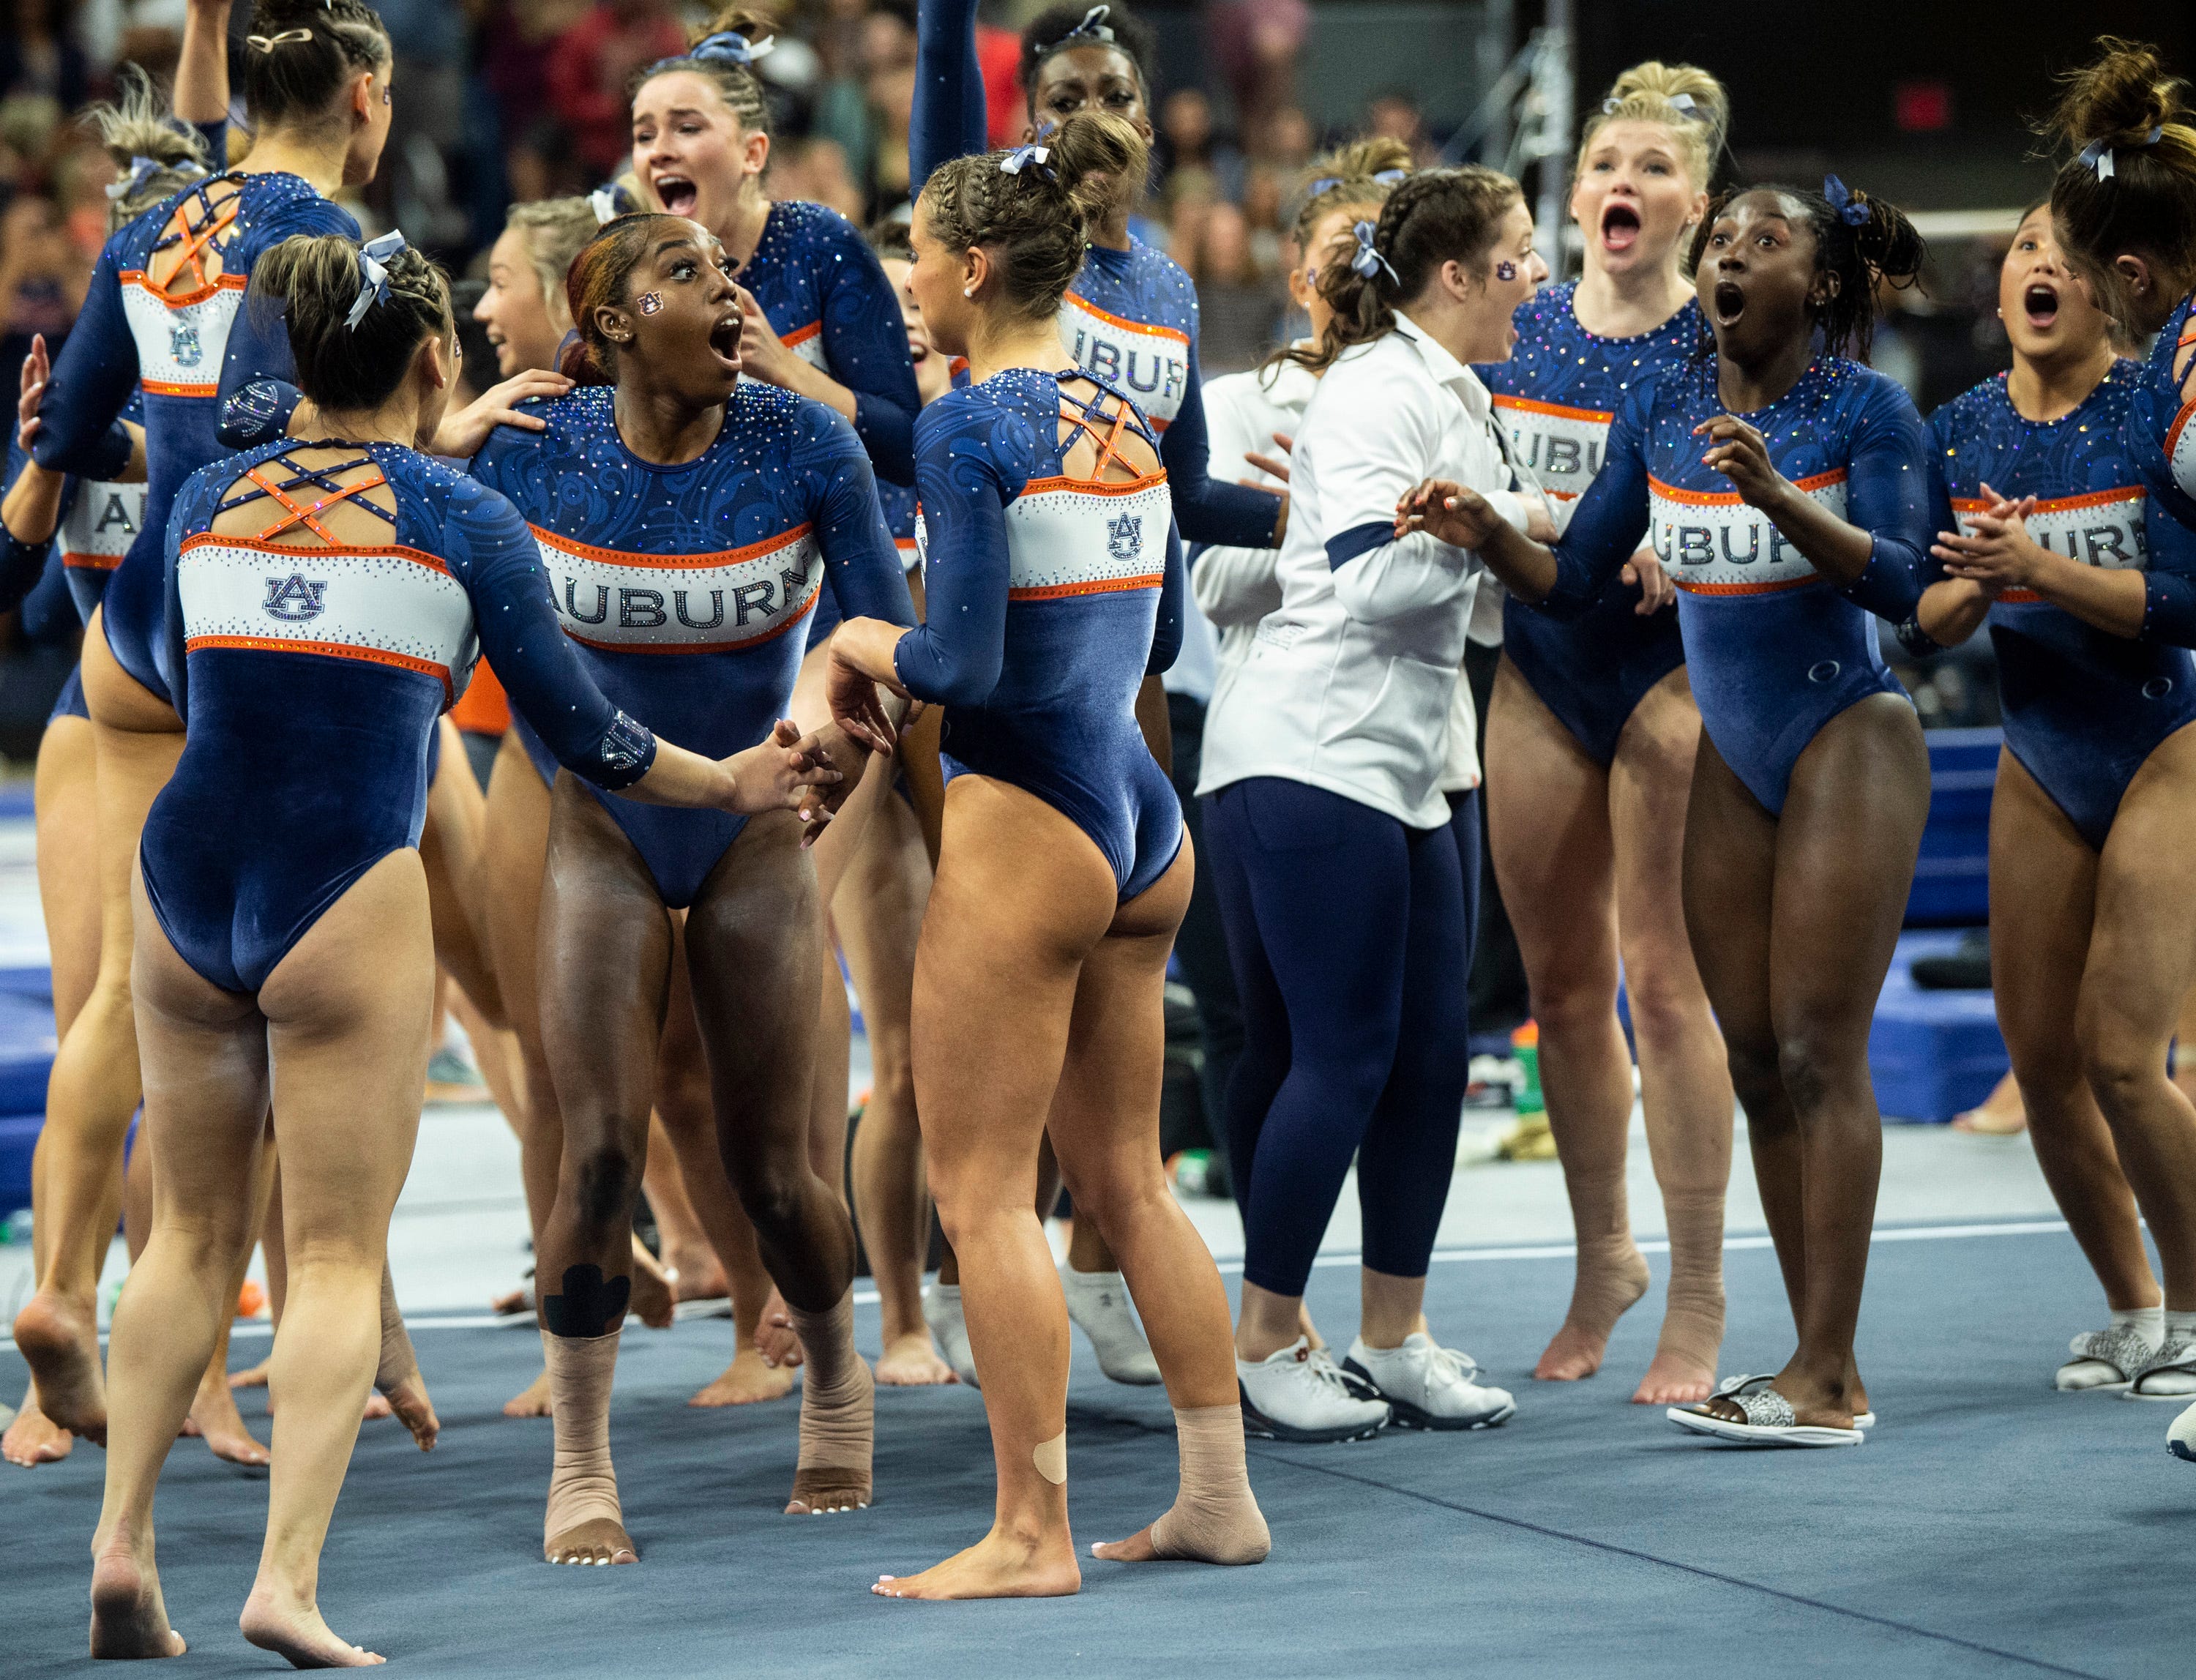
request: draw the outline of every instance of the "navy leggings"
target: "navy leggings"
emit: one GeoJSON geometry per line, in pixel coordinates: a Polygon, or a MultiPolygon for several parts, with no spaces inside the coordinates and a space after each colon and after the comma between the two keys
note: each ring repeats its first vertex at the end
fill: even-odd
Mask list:
{"type": "Polygon", "coordinates": [[[1450,1185],[1468,1068],[1467,987],[1477,869],[1477,793],[1459,796],[1451,824],[1421,831],[1349,798],[1291,780],[1258,777],[1231,784],[1205,800],[1208,854],[1243,1007],[1246,1039],[1227,1095],[1229,1155],[1246,1231],[1245,1280],[1280,1296],[1301,1296],[1354,1156],[1357,1164],[1365,1266],[1396,1277],[1425,1276],[1450,1185]]]}

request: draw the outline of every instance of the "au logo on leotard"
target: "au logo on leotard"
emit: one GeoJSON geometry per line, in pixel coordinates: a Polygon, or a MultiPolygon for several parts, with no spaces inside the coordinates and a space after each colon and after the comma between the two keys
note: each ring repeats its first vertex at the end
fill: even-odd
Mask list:
{"type": "Polygon", "coordinates": [[[1141,553],[1141,517],[1136,515],[1124,514],[1107,522],[1109,552],[1113,560],[1126,562],[1137,558],[1141,553]]]}
{"type": "Polygon", "coordinates": [[[198,367],[204,357],[198,328],[194,324],[186,321],[175,323],[170,330],[170,355],[176,366],[188,368],[198,367]]]}
{"type": "Polygon", "coordinates": [[[286,621],[297,622],[309,621],[320,615],[325,609],[326,580],[304,580],[300,574],[292,573],[286,578],[267,578],[268,594],[263,607],[269,615],[286,621]]]}

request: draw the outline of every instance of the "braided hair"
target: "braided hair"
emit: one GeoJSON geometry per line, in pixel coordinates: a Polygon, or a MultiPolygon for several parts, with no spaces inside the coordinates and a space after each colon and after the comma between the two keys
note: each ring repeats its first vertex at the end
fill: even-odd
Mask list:
{"type": "Polygon", "coordinates": [[[627,83],[628,100],[647,82],[660,75],[683,72],[693,73],[710,84],[737,120],[743,133],[772,134],[769,106],[760,77],[752,66],[752,59],[762,56],[781,26],[756,13],[736,7],[718,11],[707,26],[690,31],[690,46],[686,54],[656,61],[635,71],[627,83]]]}
{"type": "Polygon", "coordinates": [[[1325,263],[1319,280],[1320,293],[1334,312],[1327,329],[1316,346],[1290,348],[1286,357],[1315,373],[1323,373],[1348,348],[1378,339],[1395,329],[1397,308],[1419,296],[1447,263],[1453,261],[1467,270],[1477,270],[1492,249],[1505,216],[1522,199],[1521,188],[1512,178],[1480,165],[1421,171],[1392,188],[1370,236],[1371,261],[1325,263]]]}
{"type": "Polygon", "coordinates": [[[448,280],[439,266],[409,245],[384,259],[387,291],[350,324],[363,286],[361,248],[344,235],[299,235],[284,240],[257,260],[251,277],[251,291],[281,304],[286,317],[300,390],[322,409],[351,413],[378,408],[401,386],[420,342],[431,338],[446,341],[454,331],[448,280]]]}
{"type": "Polygon", "coordinates": [[[257,0],[241,61],[246,109],[255,130],[299,123],[317,124],[333,115],[331,108],[360,69],[378,73],[391,63],[390,39],[379,14],[362,0],[257,0]]]}
{"type": "Polygon", "coordinates": [[[1019,78],[1033,117],[1038,78],[1044,66],[1060,53],[1086,47],[1112,48],[1120,52],[1132,66],[1144,104],[1149,107],[1157,37],[1150,26],[1135,16],[1117,0],[1094,6],[1086,0],[1059,0],[1034,16],[1022,32],[1019,78]]]}

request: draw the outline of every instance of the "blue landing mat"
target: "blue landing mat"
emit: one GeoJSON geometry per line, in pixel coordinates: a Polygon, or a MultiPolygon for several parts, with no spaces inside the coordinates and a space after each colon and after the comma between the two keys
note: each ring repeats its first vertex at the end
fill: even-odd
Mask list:
{"type": "MultiPolygon", "coordinates": [[[[614,1420],[627,1514],[647,1560],[633,1569],[552,1572],[538,1560],[548,1427],[497,1414],[539,1364],[531,1331],[422,1328],[417,1338],[447,1426],[442,1447],[423,1459],[390,1422],[367,1425],[324,1560],[321,1600],[335,1627],[391,1656],[391,1675],[516,1677],[572,1674],[876,1676],[1333,1676],[1962,1677],[2061,1673],[2147,1679],[2186,1671],[2185,1565],[2196,1530],[2196,1472],[2162,1448],[2173,1408],[2049,1390],[2066,1336],[2103,1314],[2071,1238],[2008,1228],[1993,1234],[1878,1242],[1863,1323],[1862,1363],[1883,1423],[1861,1449],[1764,1453],[1697,1444],[1626,1396],[1652,1351],[1660,1289],[1619,1327],[1605,1376],[1581,1385],[1536,1385],[1525,1375],[1569,1296],[1564,1257],[1454,1259],[1433,1268],[1429,1310],[1521,1400],[1510,1426],[1467,1437],[1399,1435],[1343,1448],[1251,1446],[1253,1478],[1277,1539],[1274,1557],[1257,1570],[1089,1565],[1076,1600],[922,1606],[874,1600],[864,1589],[879,1571],[908,1573],[977,1538],[989,1520],[991,1466],[979,1397],[962,1389],[880,1391],[879,1504],[861,1516],[790,1520],[777,1515],[794,1463],[793,1403],[702,1414],[682,1403],[728,1356],[730,1325],[713,1320],[628,1336],[614,1420]]],[[[11,1677],[84,1672],[84,1589],[102,1455],[83,1446],[61,1467],[0,1470],[0,1506],[11,1541],[0,1589],[0,1668],[11,1677]]],[[[160,1544],[169,1607],[194,1648],[179,1676],[285,1672],[234,1630],[258,1551],[264,1475],[230,1470],[180,1441],[160,1496],[160,1544]]],[[[1080,1541],[1129,1533],[1171,1498],[1174,1460],[1163,1394],[1107,1385],[1079,1342],[1070,1419],[1071,1484],[1080,1541]]],[[[1772,1257],[1758,1239],[1729,1256],[1733,1320],[1725,1370],[1773,1368],[1790,1344],[1772,1257]]],[[[1349,1336],[1356,1288],[1350,1267],[1316,1272],[1311,1301],[1330,1335],[1349,1336]]],[[[20,1362],[0,1351],[0,1383],[15,1394],[20,1362]]],[[[865,1308],[857,1332],[873,1348],[877,1316],[865,1308]]]]}

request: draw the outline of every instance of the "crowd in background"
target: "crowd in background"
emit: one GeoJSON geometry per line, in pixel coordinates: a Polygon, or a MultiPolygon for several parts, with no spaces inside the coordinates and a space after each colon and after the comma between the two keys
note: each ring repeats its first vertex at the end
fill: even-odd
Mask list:
{"type": "MultiPolygon", "coordinates": [[[[629,159],[625,85],[634,68],[682,49],[699,14],[672,0],[386,0],[379,6],[397,48],[398,122],[381,173],[352,208],[370,232],[395,224],[461,276],[483,262],[511,202],[587,192],[613,176],[629,159]]],[[[1283,279],[1295,258],[1285,232],[1309,159],[1329,139],[1296,98],[1312,17],[1305,0],[1211,0],[1197,16],[1205,82],[1161,90],[1153,178],[1136,233],[1165,249],[1197,281],[1202,312],[1200,362],[1208,377],[1251,367],[1296,331],[1283,279]]],[[[0,42],[0,388],[10,390],[33,333],[57,349],[73,320],[102,240],[111,163],[72,114],[112,89],[116,65],[133,60],[162,79],[171,75],[180,43],[184,0],[9,0],[14,26],[0,42]]],[[[758,65],[775,106],[771,195],[824,202],[864,225],[906,204],[916,46],[915,0],[766,0],[784,25],[774,50],[758,65]]],[[[2004,362],[2004,338],[1990,310],[1997,251],[1966,245],[1902,306],[1880,340],[1876,360],[1929,406],[2004,362]]],[[[995,144],[1014,143],[1026,119],[1014,83],[1015,30],[1041,0],[988,0],[980,37],[995,144]]],[[[1394,93],[1370,100],[1354,128],[1401,138],[1427,163],[1441,145],[1410,96],[1394,93]]],[[[232,17],[232,50],[240,50],[247,6],[232,17]]]]}

